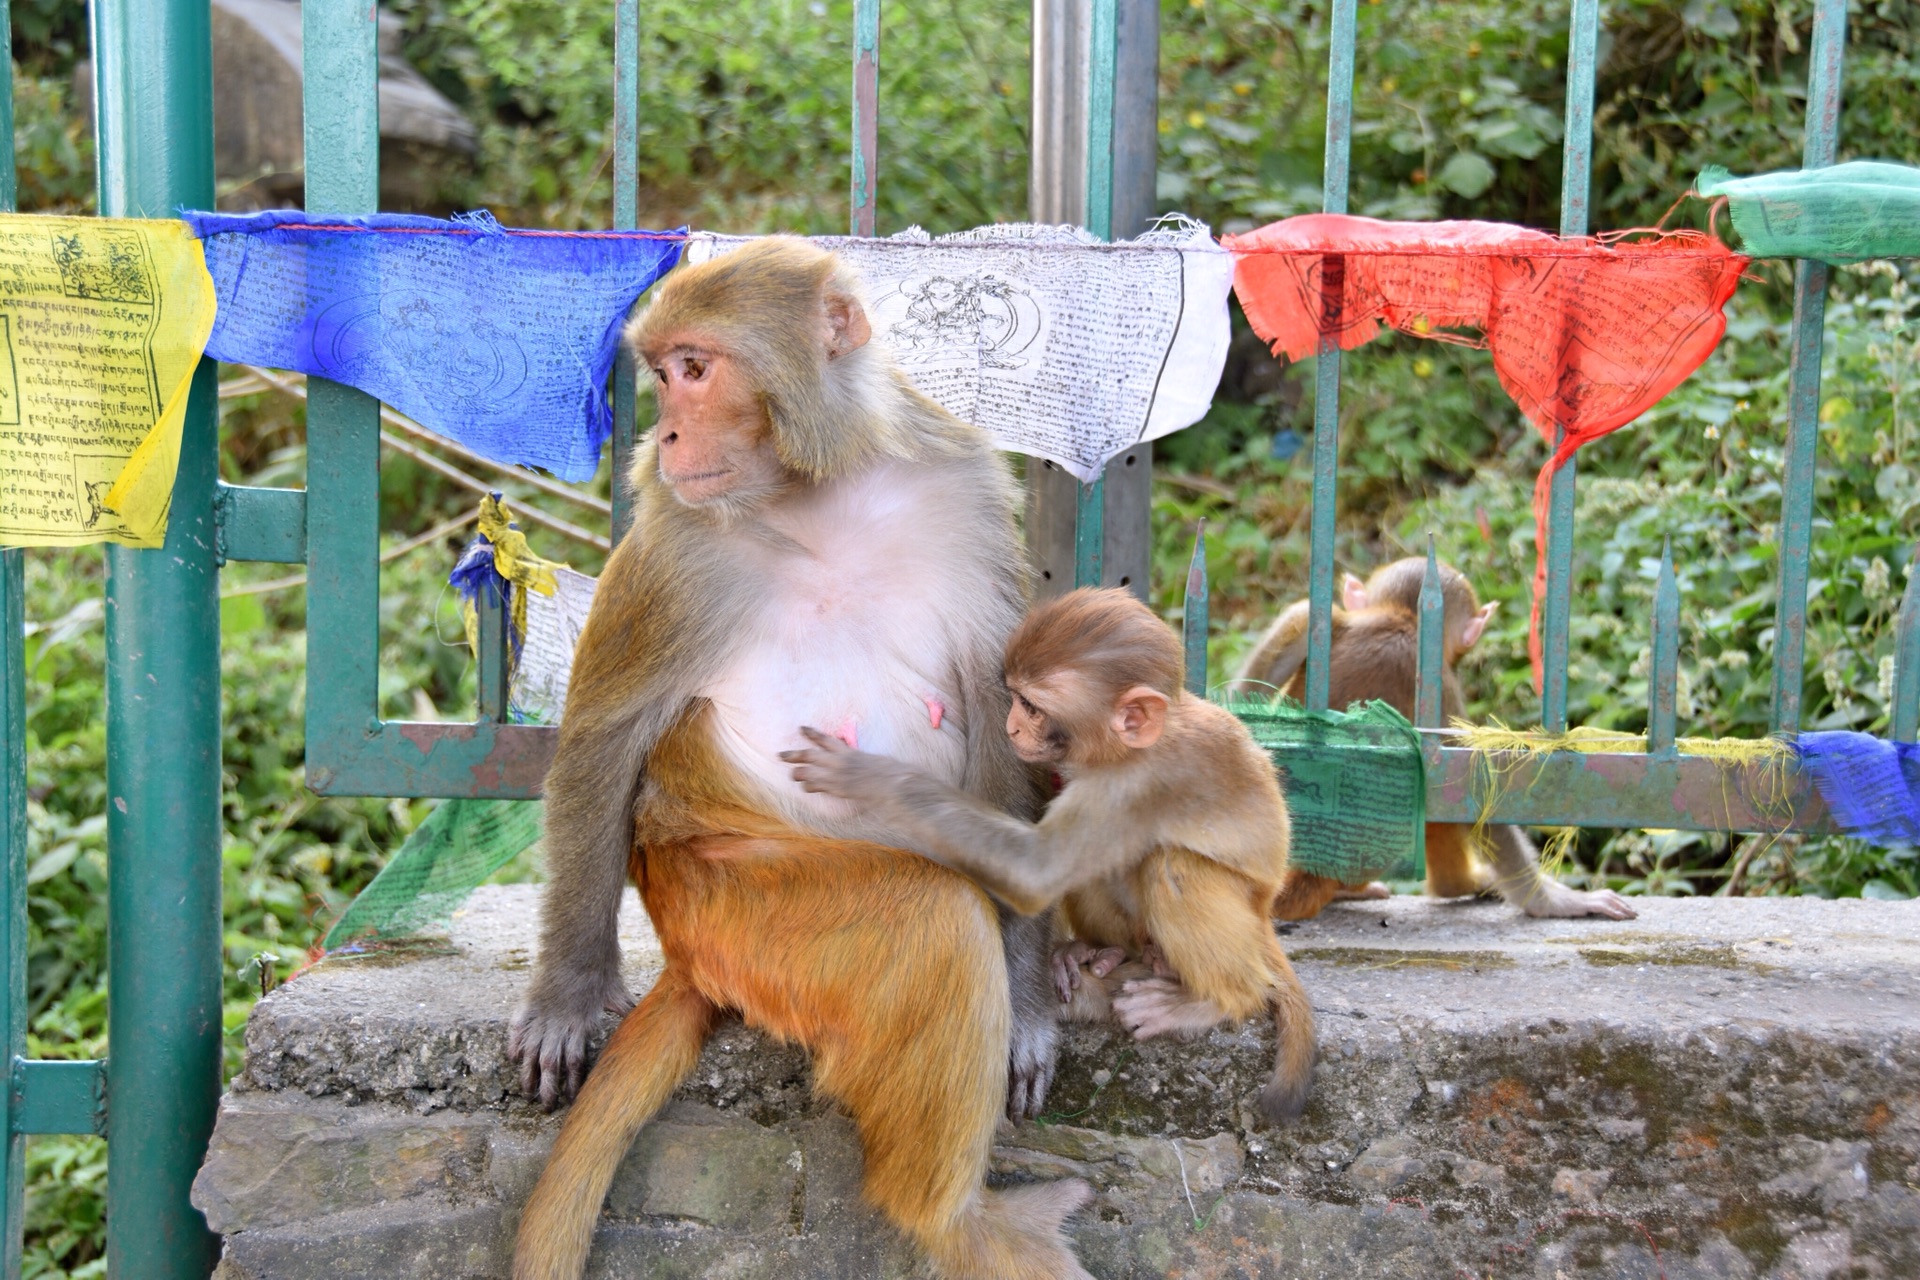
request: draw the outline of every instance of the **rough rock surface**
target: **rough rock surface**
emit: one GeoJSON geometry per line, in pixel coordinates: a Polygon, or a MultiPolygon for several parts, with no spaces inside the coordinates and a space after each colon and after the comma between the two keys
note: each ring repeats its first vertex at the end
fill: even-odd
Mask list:
{"type": "MultiPolygon", "coordinates": [[[[1337,905],[1284,938],[1316,1007],[1321,1053],[1308,1114],[1288,1130],[1257,1129],[1248,1105],[1271,1058],[1271,1029],[1253,1023],[1189,1043],[1136,1044],[1102,1027],[1070,1032],[1048,1123],[1005,1130],[993,1161],[997,1180],[1085,1176],[1098,1195],[1073,1228],[1086,1266],[1097,1277],[1700,1277],[1824,1280],[1920,1276],[1920,904],[1799,900],[1642,901],[1637,922],[1526,920],[1499,903],[1447,904],[1407,899],[1337,905]]],[[[483,889],[443,942],[322,962],[260,1003],[248,1027],[248,1065],[227,1098],[195,1198],[226,1242],[223,1280],[365,1276],[506,1277],[516,1218],[559,1123],[517,1100],[502,1062],[506,1018],[528,976],[536,890],[483,889]]],[[[913,1253],[858,1201],[859,1150],[846,1117],[809,1096],[806,1057],[735,1023],[720,1030],[671,1107],[643,1133],[608,1199],[590,1275],[676,1277],[893,1277],[919,1274],[913,1253]]],[[[630,985],[643,990],[661,962],[643,915],[631,901],[622,922],[630,985]]]]}

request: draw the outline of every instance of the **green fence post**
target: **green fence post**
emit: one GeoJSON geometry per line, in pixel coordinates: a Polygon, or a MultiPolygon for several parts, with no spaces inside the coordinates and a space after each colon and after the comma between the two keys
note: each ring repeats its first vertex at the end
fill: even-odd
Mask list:
{"type": "MultiPolygon", "coordinates": [[[[18,549],[0,550],[0,877],[4,877],[4,894],[0,896],[0,1011],[0,1026],[6,1037],[6,1061],[25,1056],[27,926],[25,884],[27,874],[24,607],[24,553],[18,549]]],[[[0,1275],[14,1277],[20,1275],[24,1205],[24,1142],[11,1088],[5,1090],[4,1162],[0,1167],[0,1275]]]]}
{"type": "MultiPolygon", "coordinates": [[[[1816,475],[1824,317],[1830,268],[1826,263],[1802,259],[1796,265],[1789,380],[1789,420],[1779,534],[1779,586],[1776,604],[1773,680],[1773,731],[1793,734],[1800,727],[1803,687],[1805,626],[1816,475]]],[[[1835,162],[1838,144],[1847,0],[1817,0],[1810,58],[1802,168],[1828,167],[1835,162]]]]}
{"type": "MultiPolygon", "coordinates": [[[[0,549],[0,1034],[4,1034],[6,1061],[25,1055],[27,925],[25,887],[27,869],[24,608],[24,551],[0,549]]],[[[8,1088],[3,1111],[7,1123],[0,1136],[6,1147],[0,1157],[0,1275],[14,1277],[20,1274],[24,1215],[24,1135],[19,1132],[13,1094],[8,1088]]],[[[16,178],[13,152],[12,61],[0,69],[0,212],[16,208],[16,178]]],[[[0,36],[10,48],[10,5],[0,0],[0,36]]]]}
{"type": "MultiPolygon", "coordinates": [[[[1322,258],[1322,331],[1316,346],[1312,500],[1310,514],[1308,647],[1305,665],[1304,702],[1309,710],[1327,710],[1330,691],[1331,614],[1334,592],[1338,446],[1341,352],[1333,336],[1343,298],[1345,258],[1337,254],[1322,258]]],[[[1323,212],[1342,214],[1347,212],[1356,29],[1356,0],[1333,0],[1330,16],[1330,46],[1323,173],[1323,212]]]]}
{"type": "Polygon", "coordinates": [[[872,238],[876,233],[877,162],[878,158],[878,65],[880,34],[880,0],[854,0],[854,58],[852,74],[852,166],[850,188],[850,235],[872,238]]]}
{"type": "MultiPolygon", "coordinates": [[[[1565,732],[1568,724],[1567,681],[1570,650],[1571,589],[1577,466],[1577,458],[1570,458],[1551,478],[1547,527],[1535,534],[1548,540],[1546,594],[1541,611],[1542,669],[1541,725],[1549,733],[1565,732]]],[[[1561,236],[1576,237],[1588,234],[1592,140],[1592,106],[1595,88],[1597,33],[1599,21],[1599,0],[1575,0],[1570,17],[1565,116],[1561,236]]],[[[1555,446],[1559,445],[1565,432],[1556,429],[1555,446]]]]}
{"type": "MultiPolygon", "coordinates": [[[[165,547],[151,550],[108,548],[107,639],[110,1097],[107,1249],[110,1275],[141,1280],[205,1277],[216,1261],[218,1242],[188,1200],[213,1125],[220,1087],[221,1021],[220,809],[221,775],[219,645],[214,495],[217,459],[214,368],[204,362],[193,382],[165,547]]],[[[171,218],[181,206],[210,208],[214,199],[210,11],[206,0],[95,0],[91,10],[100,212],[110,216],[171,218]]]]}
{"type": "MultiPolygon", "coordinates": [[[[640,39],[639,0],[615,0],[613,215],[615,229],[632,229],[638,227],[638,159],[639,45],[640,39]]],[[[620,342],[614,368],[612,450],[613,461],[611,539],[617,546],[632,522],[632,497],[626,478],[630,472],[636,436],[637,371],[633,357],[625,342],[620,342]]]]}

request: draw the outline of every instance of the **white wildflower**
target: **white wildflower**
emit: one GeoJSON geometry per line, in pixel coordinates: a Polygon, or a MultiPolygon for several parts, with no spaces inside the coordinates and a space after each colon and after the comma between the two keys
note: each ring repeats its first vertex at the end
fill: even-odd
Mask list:
{"type": "Polygon", "coordinates": [[[1863,588],[1869,596],[1880,597],[1887,593],[1890,583],[1890,569],[1885,559],[1876,555],[1866,570],[1863,579],[1863,588]]]}

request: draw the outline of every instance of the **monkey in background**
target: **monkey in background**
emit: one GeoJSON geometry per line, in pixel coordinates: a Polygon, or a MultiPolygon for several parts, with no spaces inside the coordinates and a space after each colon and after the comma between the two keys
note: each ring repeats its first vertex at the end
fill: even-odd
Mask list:
{"type": "MultiPolygon", "coordinates": [[[[1408,557],[1379,568],[1364,584],[1350,574],[1343,579],[1343,607],[1334,607],[1328,704],[1336,708],[1377,698],[1412,719],[1418,672],[1419,596],[1427,567],[1424,557],[1408,557]]],[[[1537,849],[1519,827],[1491,825],[1483,828],[1493,869],[1478,864],[1472,844],[1473,828],[1463,824],[1427,823],[1425,837],[1428,893],[1440,898],[1494,891],[1530,916],[1635,918],[1636,912],[1613,890],[1580,891],[1565,885],[1541,871],[1537,849]]],[[[1233,694],[1303,696],[1309,606],[1303,599],[1284,610],[1245,661],[1228,688],[1233,694]]],[[[1442,563],[1443,613],[1442,714],[1448,721],[1463,714],[1464,701],[1455,667],[1481,637],[1498,603],[1481,606],[1467,577],[1442,563]]],[[[1290,921],[1313,917],[1330,901],[1340,898],[1379,898],[1389,893],[1382,884],[1346,886],[1330,878],[1293,868],[1276,903],[1275,914],[1290,921]]]]}
{"type": "Polygon", "coordinates": [[[615,928],[624,872],[637,884],[667,962],[654,986],[615,1030],[570,1113],[519,1224],[515,1280],[573,1280],[582,1274],[608,1184],[633,1138],[693,1067],[714,1020],[724,1011],[812,1050],[816,1089],[846,1104],[864,1142],[864,1194],[952,1280],[1087,1280],[1060,1228],[1090,1193],[1078,1180],[989,1191],[983,1181],[1000,1113],[1037,1110],[1051,1070],[1058,1006],[1050,987],[1048,922],[1010,918],[1003,931],[992,901],[966,878],[876,840],[880,832],[852,806],[793,788],[776,756],[810,722],[900,756],[981,800],[1026,815],[1037,806],[1033,778],[999,731],[1008,707],[998,657],[1025,604],[1011,475],[985,435],[918,394],[872,336],[855,275],[839,260],[797,239],[769,238],[671,274],[626,336],[656,377],[660,420],[634,460],[637,524],[610,557],[579,643],[556,757],[545,783],[548,880],[535,974],[508,1041],[528,1091],[550,1103],[579,1084],[588,1036],[604,1009],[626,1009],[615,928]]]}
{"type": "Polygon", "coordinates": [[[1013,909],[1034,914],[1060,901],[1075,938],[1055,955],[1061,999],[1085,988],[1080,1017],[1112,1011],[1137,1037],[1200,1032],[1268,1010],[1277,1024],[1276,1064],[1258,1103],[1268,1120],[1292,1119],[1305,1107],[1315,1053],[1311,1007],[1271,925],[1271,906],[1286,870],[1290,823],[1272,760],[1230,712],[1185,691],[1181,646],[1166,624],[1125,590],[1079,589],[1034,608],[1008,643],[1003,675],[1013,697],[1006,732],[1023,761],[1057,770],[1065,785],[1037,825],[1002,812],[900,760],[860,751],[817,729],[803,730],[813,747],[781,753],[804,791],[848,800],[878,823],[886,841],[968,874],[1013,909]]]}

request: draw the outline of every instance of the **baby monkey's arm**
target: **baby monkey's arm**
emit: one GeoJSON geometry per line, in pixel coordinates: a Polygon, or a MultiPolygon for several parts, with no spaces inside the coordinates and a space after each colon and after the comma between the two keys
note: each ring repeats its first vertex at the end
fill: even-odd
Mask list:
{"type": "Polygon", "coordinates": [[[1123,843],[1106,833],[1077,831],[1043,820],[1038,826],[1015,818],[966,793],[915,770],[893,758],[861,752],[811,727],[800,730],[814,747],[781,752],[781,759],[794,766],[791,777],[807,791],[850,800],[881,828],[875,837],[964,873],[1021,914],[1034,914],[1053,904],[1074,887],[1102,876],[1125,862],[1123,843]]]}

